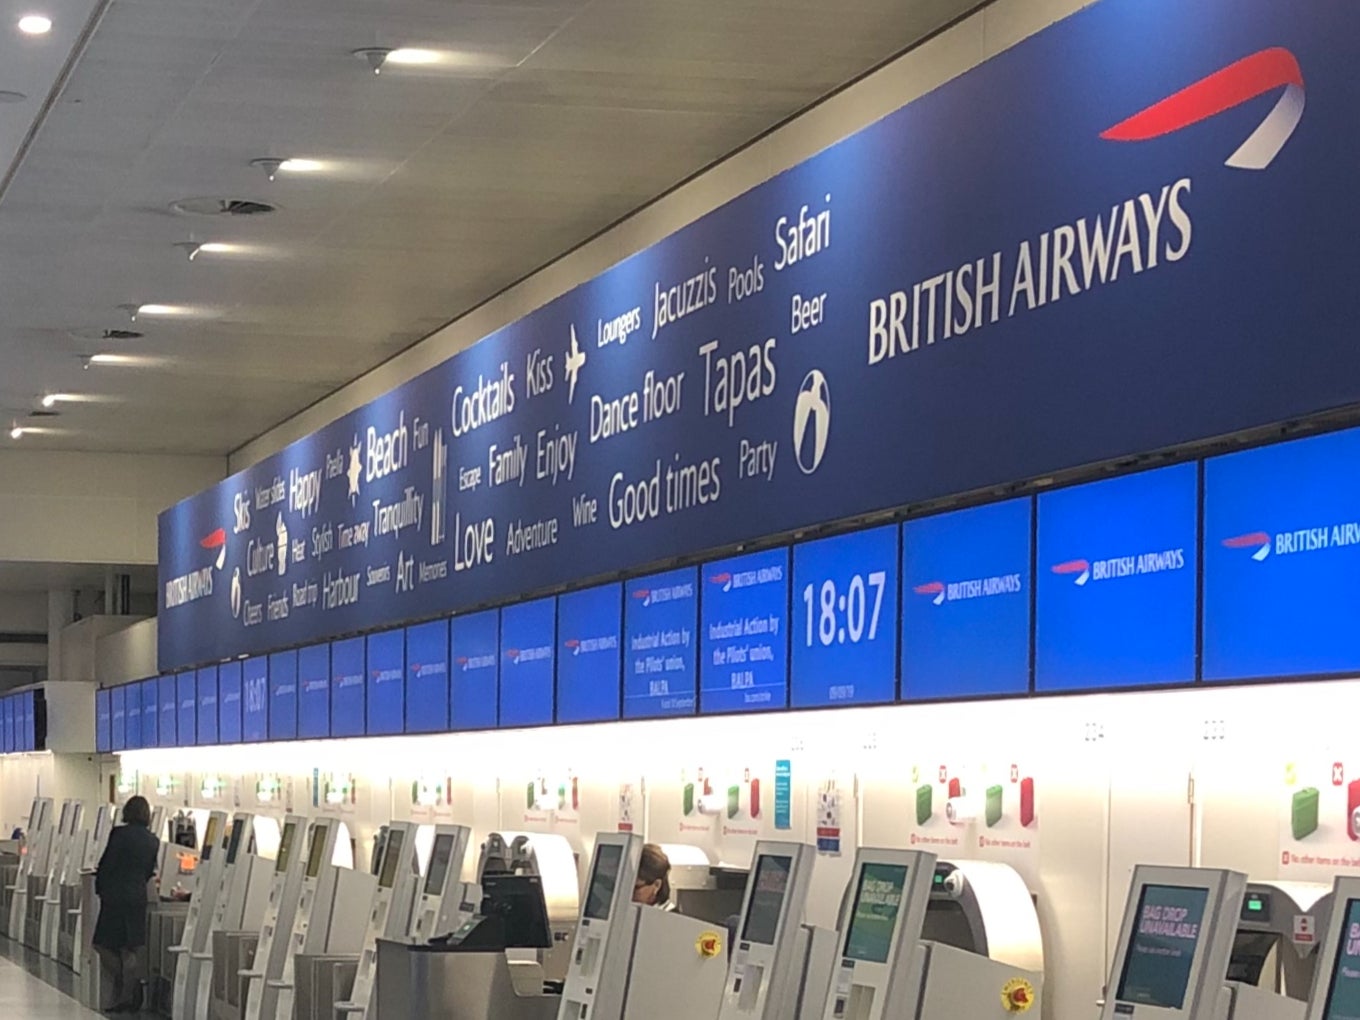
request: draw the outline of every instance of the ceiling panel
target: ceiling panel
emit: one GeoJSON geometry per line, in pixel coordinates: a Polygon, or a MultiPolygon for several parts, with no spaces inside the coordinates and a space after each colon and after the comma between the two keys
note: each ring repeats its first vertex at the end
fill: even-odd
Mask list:
{"type": "MultiPolygon", "coordinates": [[[[24,435],[25,446],[224,454],[363,372],[964,11],[977,0],[687,0],[502,0],[480,3],[431,0],[116,0],[105,12],[0,204],[0,364],[0,415],[24,425],[45,392],[89,393],[100,400],[64,406],[51,434],[24,435]],[[144,338],[119,347],[71,336],[72,330],[133,327],[117,305],[144,301],[191,306],[203,314],[184,320],[138,318],[144,338]],[[276,204],[272,215],[225,221],[172,213],[170,203],[192,195],[243,198],[276,204]],[[435,48],[448,54],[437,67],[387,67],[376,77],[350,51],[367,46],[435,48]],[[267,178],[251,159],[292,156],[321,160],[324,171],[267,178]],[[82,368],[81,356],[116,349],[151,359],[147,368],[82,368]],[[248,246],[247,255],[204,255],[191,264],[176,243],[212,240],[248,246]]],[[[10,111],[0,104],[0,159],[10,111]]]]}

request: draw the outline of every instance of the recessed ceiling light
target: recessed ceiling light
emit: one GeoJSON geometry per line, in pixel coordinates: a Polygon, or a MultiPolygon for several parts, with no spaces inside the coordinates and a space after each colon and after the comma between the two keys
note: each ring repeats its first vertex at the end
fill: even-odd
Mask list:
{"type": "Polygon", "coordinates": [[[444,55],[438,51],[429,49],[408,47],[395,49],[388,53],[386,59],[387,63],[410,66],[429,65],[439,63],[444,59],[444,55]]]}
{"type": "Polygon", "coordinates": [[[136,313],[140,315],[151,316],[179,316],[191,314],[191,309],[184,306],[155,303],[145,303],[137,306],[136,313]]]}
{"type": "Polygon", "coordinates": [[[48,394],[42,398],[41,404],[45,408],[51,408],[55,406],[60,396],[56,394],[48,394]]]}
{"type": "Polygon", "coordinates": [[[12,439],[17,440],[23,436],[25,430],[15,424],[10,431],[10,435],[12,439]]]}
{"type": "Polygon", "coordinates": [[[233,244],[218,242],[206,242],[198,246],[201,253],[218,254],[225,254],[237,252],[241,250],[241,246],[233,244]]]}
{"type": "Polygon", "coordinates": [[[30,35],[44,35],[50,32],[52,27],[52,21],[43,15],[31,14],[20,18],[18,25],[21,32],[30,35]]]}
{"type": "Polygon", "coordinates": [[[287,173],[303,173],[316,172],[324,169],[324,164],[318,160],[308,159],[290,158],[282,161],[278,170],[287,173]]]}
{"type": "Polygon", "coordinates": [[[149,364],[151,359],[143,358],[138,356],[108,353],[100,353],[87,357],[87,364],[115,366],[133,366],[149,364]]]}
{"type": "Polygon", "coordinates": [[[374,74],[378,75],[392,51],[389,47],[364,47],[351,51],[353,55],[365,61],[374,74]]]}

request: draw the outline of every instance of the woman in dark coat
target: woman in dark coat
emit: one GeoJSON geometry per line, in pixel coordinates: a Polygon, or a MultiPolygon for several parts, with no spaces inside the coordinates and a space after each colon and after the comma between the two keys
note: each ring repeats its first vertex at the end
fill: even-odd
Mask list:
{"type": "Polygon", "coordinates": [[[100,900],[100,910],[92,940],[104,968],[112,978],[115,1003],[106,1010],[112,1013],[137,1013],[142,1007],[142,958],[147,940],[147,886],[156,871],[160,840],[150,832],[151,812],[145,797],[133,796],[123,808],[123,825],[112,830],[96,872],[96,892],[100,900]]]}

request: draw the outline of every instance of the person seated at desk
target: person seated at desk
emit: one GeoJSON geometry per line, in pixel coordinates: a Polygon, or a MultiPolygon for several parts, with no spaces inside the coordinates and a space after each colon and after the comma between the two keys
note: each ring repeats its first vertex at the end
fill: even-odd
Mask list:
{"type": "Polygon", "coordinates": [[[643,848],[632,897],[632,902],[647,906],[659,907],[666,910],[675,910],[674,906],[671,902],[671,891],[669,881],[671,866],[670,860],[660,846],[648,842],[643,848]]]}

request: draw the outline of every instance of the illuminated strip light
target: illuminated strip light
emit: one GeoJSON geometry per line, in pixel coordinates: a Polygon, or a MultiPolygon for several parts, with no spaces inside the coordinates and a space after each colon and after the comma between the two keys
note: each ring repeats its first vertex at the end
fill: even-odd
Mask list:
{"type": "Polygon", "coordinates": [[[1251,136],[1230,156],[1225,165],[1239,169],[1262,170],[1269,166],[1292,136],[1301,120],[1305,107],[1305,85],[1299,62],[1289,50],[1277,47],[1257,52],[1193,84],[1106,130],[1100,137],[1108,141],[1136,142],[1154,139],[1176,132],[1211,118],[1283,86],[1285,91],[1271,112],[1251,136]]]}

